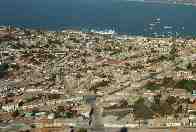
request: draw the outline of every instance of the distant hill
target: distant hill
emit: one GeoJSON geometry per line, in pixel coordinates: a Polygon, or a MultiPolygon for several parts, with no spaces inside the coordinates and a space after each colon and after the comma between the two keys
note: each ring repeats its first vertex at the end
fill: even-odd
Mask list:
{"type": "Polygon", "coordinates": [[[143,0],[146,2],[151,2],[164,3],[169,3],[182,4],[190,4],[195,5],[196,4],[196,0],[143,0]]]}

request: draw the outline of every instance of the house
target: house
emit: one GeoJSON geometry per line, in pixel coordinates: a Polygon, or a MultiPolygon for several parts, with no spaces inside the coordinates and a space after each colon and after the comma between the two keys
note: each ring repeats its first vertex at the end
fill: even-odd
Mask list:
{"type": "Polygon", "coordinates": [[[157,89],[157,91],[153,91],[149,90],[143,93],[143,97],[148,99],[150,102],[154,102],[154,98],[159,95],[160,95],[160,93],[157,89]]]}
{"type": "Polygon", "coordinates": [[[188,119],[189,121],[189,125],[192,126],[196,126],[196,111],[194,110],[190,110],[188,111],[189,115],[188,119]]]}
{"type": "Polygon", "coordinates": [[[6,111],[7,112],[11,112],[17,110],[19,108],[18,104],[9,104],[11,105],[2,106],[2,110],[6,111]]]}
{"type": "Polygon", "coordinates": [[[169,122],[165,124],[167,125],[165,126],[170,127],[180,127],[181,126],[181,122],[169,122]]]}
{"type": "Polygon", "coordinates": [[[184,89],[174,89],[174,90],[169,92],[170,96],[178,97],[182,99],[184,98],[185,99],[190,97],[191,96],[190,93],[189,93],[184,89]]]}
{"type": "Polygon", "coordinates": [[[152,128],[157,127],[157,128],[164,127],[165,126],[165,122],[163,120],[159,119],[148,119],[147,122],[147,126],[148,128],[152,128]]]}
{"type": "Polygon", "coordinates": [[[192,96],[196,97],[196,90],[193,90],[192,92],[192,96]]]}

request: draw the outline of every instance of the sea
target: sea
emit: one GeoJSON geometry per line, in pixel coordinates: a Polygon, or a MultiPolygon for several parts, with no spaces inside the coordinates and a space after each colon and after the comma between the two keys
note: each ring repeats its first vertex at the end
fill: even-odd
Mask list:
{"type": "Polygon", "coordinates": [[[165,4],[153,3],[144,3],[143,0],[0,0],[0,25],[11,25],[19,27],[44,29],[51,30],[77,29],[84,31],[102,31],[106,32],[108,31],[112,31],[118,34],[123,34],[137,36],[145,36],[166,37],[170,36],[183,37],[196,37],[196,6],[186,5],[165,4]]]}

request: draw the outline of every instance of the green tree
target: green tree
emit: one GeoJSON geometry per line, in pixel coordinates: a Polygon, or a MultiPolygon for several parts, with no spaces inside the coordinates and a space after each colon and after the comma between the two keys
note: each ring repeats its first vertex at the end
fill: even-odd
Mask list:
{"type": "Polygon", "coordinates": [[[85,128],[78,128],[80,129],[76,131],[78,132],[87,132],[87,129],[85,128]]]}
{"type": "Polygon", "coordinates": [[[173,109],[170,104],[167,103],[167,102],[163,102],[165,103],[161,104],[161,108],[160,106],[161,110],[161,115],[165,116],[166,115],[171,115],[173,113],[173,109]]]}
{"type": "Polygon", "coordinates": [[[177,56],[177,47],[174,41],[176,40],[173,39],[172,41],[173,43],[171,47],[170,54],[170,60],[175,60],[175,59],[177,56]]]}
{"type": "Polygon", "coordinates": [[[135,115],[136,119],[148,119],[152,118],[153,114],[151,110],[149,110],[149,109],[145,104],[145,99],[141,97],[141,98],[138,99],[134,104],[134,112],[133,110],[134,114],[134,117],[135,115]]]}
{"type": "Polygon", "coordinates": [[[167,101],[167,103],[171,105],[175,103],[176,103],[177,99],[174,97],[173,96],[169,96],[166,101],[167,101]]]}
{"type": "Polygon", "coordinates": [[[194,80],[182,80],[178,81],[175,87],[178,88],[186,89],[187,91],[192,92],[193,88],[195,88],[196,86],[196,81],[194,80]]]}
{"type": "Polygon", "coordinates": [[[144,87],[145,89],[153,91],[155,90],[159,90],[160,89],[160,85],[157,84],[153,82],[148,82],[144,87]]]}
{"type": "Polygon", "coordinates": [[[11,113],[11,115],[13,118],[17,118],[15,117],[19,116],[19,114],[20,114],[18,110],[15,110],[15,111],[11,113]]]}

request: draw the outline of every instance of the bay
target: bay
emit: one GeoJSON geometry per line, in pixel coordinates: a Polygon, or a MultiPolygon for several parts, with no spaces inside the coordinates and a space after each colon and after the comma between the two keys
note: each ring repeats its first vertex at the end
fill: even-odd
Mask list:
{"type": "Polygon", "coordinates": [[[196,36],[196,7],[192,6],[180,5],[171,5],[165,4],[136,2],[124,0],[54,0],[2,0],[0,3],[0,25],[12,25],[20,27],[37,28],[42,28],[52,30],[59,30],[63,28],[74,29],[84,29],[107,30],[111,29],[116,31],[117,33],[122,34],[149,36],[157,35],[168,36],[172,35],[175,36],[196,36]]]}

